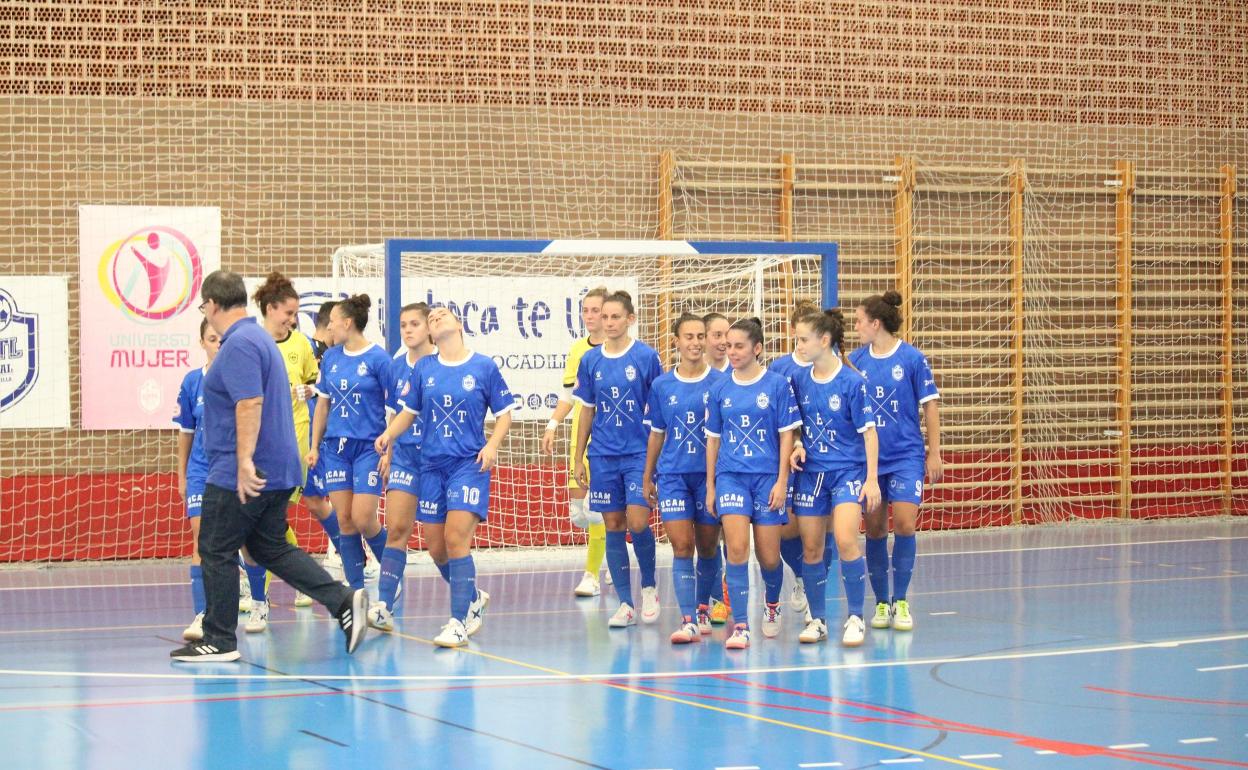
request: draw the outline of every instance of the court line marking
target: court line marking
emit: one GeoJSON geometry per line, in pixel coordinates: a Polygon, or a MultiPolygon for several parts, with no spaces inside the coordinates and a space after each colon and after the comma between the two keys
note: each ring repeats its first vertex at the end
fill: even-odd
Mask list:
{"type": "Polygon", "coordinates": [[[1197,668],[1197,672],[1213,672],[1229,670],[1234,670],[1248,668],[1248,663],[1238,664],[1219,666],[1197,668]]]}
{"type": "MultiPolygon", "coordinates": [[[[799,763],[798,768],[814,768],[837,767],[843,766],[843,763],[839,762],[820,762],[816,763],[799,763]]],[[[962,759],[966,759],[968,757],[961,757],[962,759]]]]}
{"type": "Polygon", "coordinates": [[[960,755],[960,759],[994,759],[1003,758],[1003,755],[998,753],[987,753],[983,754],[978,754],[960,755]]]}
{"type": "Polygon", "coordinates": [[[1219,740],[1215,737],[1210,737],[1205,737],[1192,738],[1184,739],[1180,739],[1178,743],[1185,744],[1197,744],[1217,742],[1219,740]]]}
{"type": "Polygon", "coordinates": [[[916,763],[920,763],[924,762],[924,759],[920,757],[907,757],[903,758],[882,759],[878,761],[882,764],[895,764],[916,763]]]}
{"type": "Polygon", "coordinates": [[[1107,746],[1107,748],[1114,750],[1134,749],[1141,748],[1148,748],[1150,744],[1146,743],[1131,743],[1127,744],[1119,744],[1107,746]]]}
{"type": "MultiPolygon", "coordinates": [[[[578,674],[551,670],[544,674],[404,675],[322,675],[313,673],[281,675],[269,674],[193,674],[43,670],[29,669],[0,669],[0,676],[182,680],[262,680],[273,681],[314,679],[318,681],[518,681],[582,680],[591,681],[620,680],[652,680],[820,671],[837,671],[993,662],[1109,653],[1150,649],[1165,649],[1248,639],[1248,632],[1215,636],[1061,649],[958,657],[876,661],[805,666],[769,667],[691,671],[595,673],[578,674]]],[[[540,670],[540,666],[518,663],[477,650],[468,650],[477,655],[540,670]]],[[[395,631],[390,635],[422,642],[428,641],[422,638],[395,631]]],[[[198,664],[216,666],[223,664],[198,664]]]]}
{"type": "Polygon", "coordinates": [[[1049,750],[1036,750],[1035,753],[1037,755],[1054,755],[1059,753],[1053,750],[1049,750]]]}
{"type": "MultiPolygon", "coordinates": [[[[955,551],[933,551],[924,553],[923,557],[950,556],[960,556],[982,554],[1016,553],[1038,551],[1086,549],[1091,548],[1106,548],[1199,542],[1211,542],[1248,540],[1248,535],[1240,536],[1209,536],[1194,538],[1130,542],[1100,543],[1092,544],[1074,543],[1066,545],[955,551]]],[[[0,592],[15,591],[87,589],[96,588],[141,588],[189,585],[188,581],[113,584],[107,585],[21,586],[0,586],[0,592]]],[[[567,572],[584,572],[571,566],[554,569],[518,571],[481,572],[480,575],[500,575],[549,574],[567,572]]],[[[410,575],[411,580],[442,578],[438,574],[425,575],[410,575]]],[[[17,569],[12,573],[20,573],[27,570],[17,569]]],[[[1136,565],[1143,562],[1128,562],[1136,565]]],[[[9,570],[0,570],[1,575],[9,570]]]]}

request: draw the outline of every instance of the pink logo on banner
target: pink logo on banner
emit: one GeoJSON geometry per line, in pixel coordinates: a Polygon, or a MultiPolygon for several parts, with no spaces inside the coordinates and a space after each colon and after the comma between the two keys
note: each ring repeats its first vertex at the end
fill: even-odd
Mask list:
{"type": "Polygon", "coordinates": [[[98,274],[100,286],[107,300],[131,319],[142,322],[159,323],[180,314],[192,305],[199,292],[203,278],[203,265],[194,243],[182,233],[165,225],[143,228],[108,246],[100,260],[98,274]]]}

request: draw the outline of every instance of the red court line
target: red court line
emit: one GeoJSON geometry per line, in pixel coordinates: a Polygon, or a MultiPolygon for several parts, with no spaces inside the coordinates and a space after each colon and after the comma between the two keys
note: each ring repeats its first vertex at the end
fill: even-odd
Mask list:
{"type": "Polygon", "coordinates": [[[1183,697],[1140,693],[1103,688],[1089,685],[1085,685],[1085,689],[1096,692],[1135,698],[1183,703],[1238,707],[1248,707],[1248,702],[1240,701],[1231,701],[1200,699],[1183,697]]]}

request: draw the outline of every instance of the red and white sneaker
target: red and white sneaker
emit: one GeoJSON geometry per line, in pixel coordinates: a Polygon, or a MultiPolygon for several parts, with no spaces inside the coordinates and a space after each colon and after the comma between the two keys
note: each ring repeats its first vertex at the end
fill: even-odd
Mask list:
{"type": "Polygon", "coordinates": [[[707,605],[699,605],[697,611],[696,617],[699,633],[702,635],[710,635],[713,629],[712,620],[707,605]]]}

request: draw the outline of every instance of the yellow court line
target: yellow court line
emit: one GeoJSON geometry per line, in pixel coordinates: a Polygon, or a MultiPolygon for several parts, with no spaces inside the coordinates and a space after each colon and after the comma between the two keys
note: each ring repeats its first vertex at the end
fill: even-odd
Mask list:
{"type": "MultiPolygon", "coordinates": [[[[658,693],[654,693],[628,686],[601,680],[583,678],[570,673],[497,655],[468,647],[461,647],[454,650],[503,663],[557,676],[571,678],[581,682],[604,685],[619,690],[705,710],[748,719],[764,723],[798,730],[838,739],[949,763],[954,765],[981,770],[997,770],[988,766],[918,750],[808,726],[711,705],[658,693]]],[[[431,640],[393,630],[389,634],[406,639],[432,645],[431,640]]]]}

